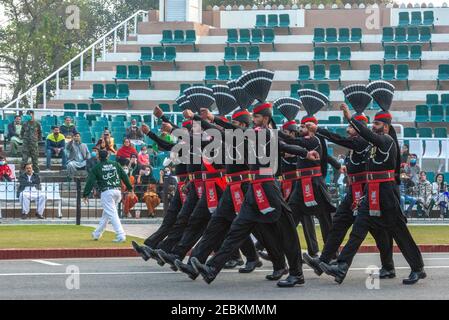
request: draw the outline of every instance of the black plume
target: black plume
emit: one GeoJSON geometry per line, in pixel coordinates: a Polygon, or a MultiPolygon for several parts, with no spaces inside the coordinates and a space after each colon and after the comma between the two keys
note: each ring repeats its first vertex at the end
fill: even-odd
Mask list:
{"type": "Polygon", "coordinates": [[[187,89],[183,92],[191,103],[195,112],[199,112],[201,108],[205,108],[209,109],[214,104],[215,100],[213,94],[213,89],[203,86],[193,86],[187,89]]]}
{"type": "Polygon", "coordinates": [[[345,97],[357,113],[363,113],[366,109],[372,102],[372,98],[364,84],[353,84],[346,87],[342,90],[345,96],[345,97]]]}
{"type": "Polygon", "coordinates": [[[268,95],[274,76],[274,72],[264,69],[256,69],[258,70],[249,71],[245,73],[240,77],[236,80],[237,84],[245,90],[253,99],[257,99],[260,103],[265,102],[268,95]]]}
{"type": "Polygon", "coordinates": [[[237,84],[236,80],[232,80],[227,82],[227,84],[232,94],[235,98],[237,102],[238,105],[243,109],[247,109],[250,107],[254,100],[254,98],[251,98],[246,91],[237,84]]]}
{"type": "Polygon", "coordinates": [[[300,106],[301,104],[300,100],[294,98],[288,97],[281,97],[283,98],[279,98],[273,102],[273,108],[274,108],[278,109],[281,114],[289,121],[295,120],[300,110],[300,106]]]}
{"type": "Polygon", "coordinates": [[[374,100],[375,100],[382,110],[387,111],[390,109],[393,99],[395,87],[388,82],[381,80],[377,81],[374,81],[368,84],[367,87],[368,92],[369,92],[374,100]]]}
{"type": "Polygon", "coordinates": [[[213,93],[218,111],[221,116],[225,116],[226,115],[235,109],[239,107],[235,98],[232,94],[231,91],[227,85],[215,85],[211,88],[213,89],[213,93]]]}

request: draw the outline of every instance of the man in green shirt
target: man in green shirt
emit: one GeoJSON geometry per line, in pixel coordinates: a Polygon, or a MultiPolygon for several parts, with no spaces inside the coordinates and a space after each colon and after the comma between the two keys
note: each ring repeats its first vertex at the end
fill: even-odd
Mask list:
{"type": "Polygon", "coordinates": [[[121,200],[121,182],[123,181],[132,198],[134,195],[132,186],[128,177],[122,168],[117,162],[108,160],[109,153],[105,150],[101,150],[99,153],[100,162],[91,170],[83,193],[84,203],[88,204],[88,197],[96,181],[98,189],[101,193],[101,205],[103,208],[103,213],[97,228],[92,234],[93,240],[98,240],[101,236],[109,220],[110,220],[116,234],[116,238],[112,241],[117,242],[126,242],[126,235],[120,221],[117,210],[117,205],[121,200]]]}

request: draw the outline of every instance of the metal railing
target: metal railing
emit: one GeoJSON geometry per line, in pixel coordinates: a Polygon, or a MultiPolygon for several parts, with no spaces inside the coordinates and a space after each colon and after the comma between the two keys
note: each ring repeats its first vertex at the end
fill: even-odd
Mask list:
{"type": "Polygon", "coordinates": [[[59,75],[64,71],[67,71],[67,87],[70,91],[72,87],[72,79],[75,72],[72,68],[72,64],[79,61],[79,79],[83,80],[85,62],[87,62],[86,56],[91,59],[90,65],[91,71],[95,71],[95,66],[97,57],[101,55],[102,61],[106,61],[107,50],[111,48],[113,53],[117,53],[117,46],[119,42],[126,44],[128,40],[128,36],[133,36],[137,35],[137,30],[139,21],[148,22],[148,12],[143,10],[139,10],[127,19],[123,21],[65,64],[46,78],[23,93],[15,99],[4,106],[3,109],[7,109],[13,106],[19,109],[21,101],[25,98],[27,99],[29,108],[33,108],[35,98],[37,105],[38,91],[41,87],[42,92],[43,108],[47,109],[47,95],[59,97],[60,93],[62,80],[59,75]],[[55,81],[54,86],[54,92],[48,89],[52,86],[50,81],[55,81]],[[97,52],[100,46],[100,55],[97,52]]]}

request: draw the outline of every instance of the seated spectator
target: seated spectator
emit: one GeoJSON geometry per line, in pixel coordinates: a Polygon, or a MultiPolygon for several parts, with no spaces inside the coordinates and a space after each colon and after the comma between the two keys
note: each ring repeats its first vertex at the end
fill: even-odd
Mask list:
{"type": "Polygon", "coordinates": [[[59,127],[53,126],[52,128],[53,132],[48,135],[46,141],[46,167],[49,171],[51,164],[51,160],[52,156],[59,158],[60,156],[62,159],[62,166],[64,170],[66,167],[66,155],[64,151],[65,149],[65,139],[64,135],[60,133],[59,127]]]}
{"type": "Polygon", "coordinates": [[[72,138],[77,131],[75,126],[73,122],[72,121],[71,117],[67,116],[66,118],[65,116],[64,124],[60,126],[60,131],[65,137],[66,143],[70,142],[72,139],[72,138]]]}
{"type": "Polygon", "coordinates": [[[425,217],[429,217],[430,212],[432,208],[431,206],[432,194],[432,185],[427,179],[426,172],[422,170],[419,174],[419,181],[417,187],[417,196],[418,212],[418,216],[422,218],[423,212],[425,217]]]}
{"type": "Polygon", "coordinates": [[[95,165],[98,164],[99,160],[98,155],[99,149],[96,147],[94,147],[91,152],[90,157],[86,162],[86,169],[89,174],[90,172],[95,165]]]}
{"type": "Polygon", "coordinates": [[[137,155],[133,154],[132,153],[129,163],[130,174],[131,174],[136,177],[139,175],[139,172],[142,167],[138,165],[138,162],[137,155]]]}
{"type": "Polygon", "coordinates": [[[112,144],[111,146],[110,140],[105,140],[104,138],[100,138],[95,147],[98,151],[102,150],[106,150],[107,151],[111,154],[116,154],[116,150],[114,148],[112,144]]]}
{"type": "Polygon", "coordinates": [[[10,156],[16,157],[20,154],[19,151],[19,147],[23,145],[23,140],[21,137],[22,124],[20,115],[17,115],[12,123],[11,122],[8,126],[7,140],[9,138],[11,147],[10,152],[10,156]]]}
{"type": "Polygon", "coordinates": [[[80,133],[74,131],[73,135],[73,139],[66,145],[67,161],[67,173],[69,178],[73,178],[73,177],[78,170],[86,169],[87,161],[90,157],[90,153],[86,144],[82,143],[80,133]]]}
{"type": "MultiPolygon", "coordinates": [[[[130,211],[135,205],[138,201],[138,197],[133,192],[133,196],[128,192],[126,187],[122,180],[121,184],[121,188],[123,196],[122,197],[123,209],[124,215],[128,218],[132,218],[131,212],[130,211]]],[[[131,173],[130,169],[126,164],[123,168],[125,173],[127,174],[130,180],[130,182],[133,187],[134,192],[135,178],[131,173]]]]}
{"type": "Polygon", "coordinates": [[[138,155],[138,164],[140,167],[149,166],[150,164],[149,156],[148,154],[147,147],[143,145],[138,155]]]}
{"type": "Polygon", "coordinates": [[[111,148],[115,150],[115,140],[112,136],[112,135],[108,129],[105,129],[103,133],[102,139],[105,140],[106,144],[110,146],[111,148]]]}
{"type": "Polygon", "coordinates": [[[409,146],[407,144],[403,144],[402,148],[401,149],[401,166],[405,166],[408,162],[409,157],[410,155],[409,150],[409,146]]]}
{"type": "Polygon", "coordinates": [[[160,199],[157,194],[156,190],[156,186],[157,182],[152,173],[152,169],[150,166],[146,166],[141,170],[137,180],[137,185],[136,187],[139,198],[145,202],[147,206],[148,212],[150,217],[154,217],[155,212],[155,208],[159,205],[160,199]]]}
{"type": "Polygon", "coordinates": [[[14,174],[9,166],[6,161],[6,158],[2,155],[0,155],[0,182],[11,182],[14,178],[14,174]]]}
{"type": "Polygon", "coordinates": [[[433,195],[431,203],[432,207],[435,205],[439,207],[440,213],[440,218],[445,218],[449,217],[448,204],[449,206],[449,194],[447,184],[444,180],[444,175],[440,173],[436,175],[435,180],[432,184],[432,193],[433,195]]]}
{"type": "Polygon", "coordinates": [[[144,144],[144,135],[140,128],[137,125],[137,120],[132,118],[131,122],[131,126],[126,129],[126,138],[130,139],[132,144],[135,145],[140,145],[144,144]]]}
{"type": "Polygon", "coordinates": [[[415,154],[410,154],[409,159],[406,165],[404,165],[405,172],[415,184],[415,185],[418,184],[419,180],[419,176],[420,168],[417,163],[417,155],[415,154]]]}
{"type": "Polygon", "coordinates": [[[118,150],[116,154],[117,158],[117,162],[121,164],[122,165],[124,165],[126,160],[130,160],[131,159],[131,155],[135,155],[137,158],[137,151],[131,143],[130,139],[126,138],[125,137],[123,144],[123,146],[118,150]]]}
{"type": "Polygon", "coordinates": [[[406,217],[410,217],[411,215],[412,210],[417,201],[417,198],[413,196],[414,192],[415,185],[408,175],[405,173],[403,169],[402,168],[400,179],[401,177],[400,192],[400,200],[402,209],[406,217]],[[405,205],[407,201],[409,204],[407,208],[408,209],[405,209],[405,205]]]}
{"type": "Polygon", "coordinates": [[[18,188],[19,200],[22,206],[22,219],[26,219],[30,211],[31,201],[37,201],[37,210],[36,217],[39,219],[44,219],[43,214],[44,214],[46,199],[45,194],[41,192],[40,179],[39,175],[33,172],[33,167],[31,163],[25,164],[25,172],[22,173],[19,178],[19,186],[18,188]]]}

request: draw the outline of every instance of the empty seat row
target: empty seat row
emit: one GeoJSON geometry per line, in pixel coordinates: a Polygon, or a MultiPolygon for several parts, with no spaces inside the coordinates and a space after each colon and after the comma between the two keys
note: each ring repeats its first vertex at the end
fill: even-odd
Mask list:
{"type": "Polygon", "coordinates": [[[431,40],[432,36],[430,29],[430,27],[398,27],[394,28],[390,27],[384,27],[382,34],[382,46],[385,43],[397,42],[398,43],[403,43],[407,42],[410,43],[429,42],[431,51],[432,49],[432,44],[431,40]]]}
{"type": "Polygon", "coordinates": [[[226,42],[228,46],[231,44],[272,44],[274,50],[274,41],[275,37],[274,30],[269,28],[265,29],[252,29],[251,31],[248,29],[227,29],[227,40],[226,42]]]}
{"type": "Polygon", "coordinates": [[[449,122],[449,105],[436,104],[431,106],[423,105],[417,105],[416,108],[415,123],[435,122],[449,122]]]}
{"type": "Polygon", "coordinates": [[[290,33],[290,19],[289,14],[269,14],[267,19],[267,15],[262,14],[258,14],[257,13],[256,18],[255,28],[287,28],[288,30],[289,35],[290,33]]]}
{"type": "Polygon", "coordinates": [[[116,65],[116,74],[113,79],[117,82],[119,80],[144,80],[149,82],[149,85],[151,85],[151,81],[152,71],[151,66],[147,65],[137,66],[139,65],[116,65]]]}
{"type": "Polygon", "coordinates": [[[145,62],[173,62],[175,68],[176,70],[176,48],[171,46],[167,47],[141,47],[141,56],[139,60],[142,64],[145,62]]]}
{"type": "Polygon", "coordinates": [[[370,66],[369,81],[384,80],[390,81],[395,80],[405,81],[407,89],[409,90],[409,80],[408,82],[409,74],[409,66],[406,64],[399,64],[396,66],[393,64],[384,64],[383,67],[379,64],[372,64],[370,66]]]}
{"type": "Polygon", "coordinates": [[[412,60],[419,61],[420,67],[422,66],[422,49],[421,45],[417,45],[407,46],[408,45],[390,46],[384,46],[384,56],[383,60],[385,64],[386,61],[391,61],[398,60],[403,61],[412,60]]]}
{"type": "Polygon", "coordinates": [[[105,84],[107,85],[99,84],[93,84],[93,90],[92,95],[90,98],[94,103],[96,99],[97,100],[127,100],[128,108],[130,107],[129,98],[130,93],[129,88],[129,84],[122,83],[117,85],[115,84],[105,84]]]}
{"type": "Polygon", "coordinates": [[[102,109],[102,105],[99,103],[90,103],[92,104],[84,103],[76,103],[78,104],[72,103],[64,103],[63,108],[65,110],[86,110],[101,111],[102,109]]]}
{"type": "Polygon", "coordinates": [[[301,89],[308,89],[317,90],[328,97],[330,96],[330,87],[328,83],[319,83],[316,85],[312,83],[307,83],[303,85],[302,85],[298,83],[294,83],[290,85],[290,96],[294,98],[299,98],[298,93],[297,91],[301,89]]]}
{"type": "Polygon", "coordinates": [[[227,61],[256,61],[260,66],[260,48],[257,46],[252,46],[248,47],[236,47],[238,48],[230,47],[225,47],[224,59],[224,63],[225,65],[227,61]]]}
{"type": "Polygon", "coordinates": [[[205,75],[204,80],[206,84],[208,80],[209,81],[225,81],[239,78],[242,74],[243,73],[241,65],[233,65],[229,67],[230,66],[222,65],[217,67],[215,66],[210,65],[205,67],[205,75]]]}
{"type": "Polygon", "coordinates": [[[322,64],[315,64],[313,67],[313,78],[311,77],[311,73],[309,65],[302,65],[298,66],[298,82],[311,80],[318,81],[338,81],[340,87],[341,83],[341,68],[340,64],[330,64],[328,72],[328,76],[326,76],[326,65],[322,64]]]}
{"type": "Polygon", "coordinates": [[[313,63],[323,61],[347,61],[349,66],[351,66],[351,51],[350,47],[343,47],[339,48],[335,47],[328,47],[327,49],[323,47],[315,47],[314,50],[313,63]]]}
{"type": "Polygon", "coordinates": [[[434,94],[427,94],[426,97],[426,105],[430,107],[431,105],[440,104],[445,105],[449,105],[449,94],[445,93],[447,94],[440,94],[442,95],[434,94]]]}
{"type": "Polygon", "coordinates": [[[339,28],[337,36],[337,28],[314,28],[313,45],[317,43],[359,43],[361,47],[362,33],[361,28],[339,28]]]}
{"type": "Polygon", "coordinates": [[[162,46],[167,45],[192,45],[194,50],[195,52],[196,50],[196,45],[195,47],[196,39],[196,34],[195,30],[186,30],[184,33],[184,30],[163,30],[162,33],[162,39],[160,42],[162,46]]]}
{"type": "Polygon", "coordinates": [[[413,11],[410,13],[407,11],[403,12],[399,12],[399,21],[398,25],[401,26],[407,26],[411,25],[418,26],[424,25],[422,26],[430,26],[434,27],[434,15],[433,11],[429,10],[431,11],[424,11],[423,13],[420,11],[413,11]]]}
{"type": "Polygon", "coordinates": [[[440,138],[447,138],[447,128],[443,127],[438,127],[434,128],[432,133],[432,128],[428,127],[417,128],[413,127],[408,127],[404,128],[404,138],[416,137],[425,138],[433,138],[431,137],[440,138]]]}

